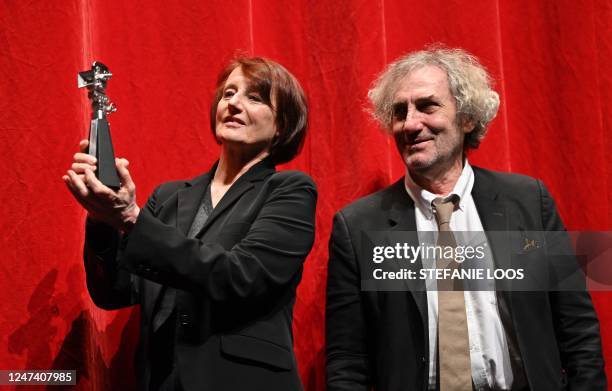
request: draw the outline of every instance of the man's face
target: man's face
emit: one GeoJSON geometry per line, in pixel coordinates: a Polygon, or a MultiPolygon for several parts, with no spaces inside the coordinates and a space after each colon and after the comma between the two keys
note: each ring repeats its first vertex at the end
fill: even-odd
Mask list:
{"type": "Polygon", "coordinates": [[[455,100],[450,91],[446,72],[435,66],[426,66],[412,71],[402,79],[393,100],[393,117],[391,127],[398,149],[409,171],[418,173],[437,172],[441,170],[447,170],[457,164],[461,167],[462,163],[463,145],[465,134],[472,130],[470,126],[463,126],[464,130],[460,129],[457,123],[457,113],[455,100]]]}

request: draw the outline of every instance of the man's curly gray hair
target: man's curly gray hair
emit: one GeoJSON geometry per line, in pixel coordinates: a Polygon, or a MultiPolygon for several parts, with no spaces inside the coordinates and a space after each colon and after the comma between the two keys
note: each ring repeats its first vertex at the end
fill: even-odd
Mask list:
{"type": "Polygon", "coordinates": [[[465,137],[465,147],[477,148],[487,132],[488,125],[497,113],[499,106],[499,96],[492,88],[492,79],[486,70],[479,62],[477,58],[461,49],[455,49],[435,47],[407,54],[389,65],[386,69],[374,82],[368,93],[369,98],[373,106],[372,115],[386,129],[391,129],[393,100],[402,79],[413,70],[426,66],[437,66],[447,73],[451,95],[455,98],[457,109],[457,124],[470,124],[474,126],[473,130],[465,137]]]}

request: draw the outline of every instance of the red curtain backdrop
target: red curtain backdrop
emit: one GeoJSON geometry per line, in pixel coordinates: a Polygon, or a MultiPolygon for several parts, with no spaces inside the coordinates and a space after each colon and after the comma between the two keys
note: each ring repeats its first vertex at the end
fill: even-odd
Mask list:
{"type": "MultiPolygon", "coordinates": [[[[522,173],[543,179],[555,197],[568,229],[611,230],[612,173],[610,161],[612,117],[612,6],[609,0],[559,1],[354,0],[318,1],[244,0],[202,1],[2,0],[0,4],[0,201],[2,208],[0,247],[5,251],[0,266],[0,369],[77,369],[80,390],[130,389],[134,384],[132,360],[138,333],[138,309],[107,312],[95,308],[87,294],[81,257],[85,213],[70,196],[61,179],[81,139],[87,136],[89,110],[85,92],[76,87],[76,73],[89,67],[94,59],[106,63],[115,74],[107,91],[120,109],[111,118],[116,154],[129,159],[141,206],[156,184],[169,180],[192,177],[208,169],[220,152],[209,131],[209,106],[217,71],[238,52],[269,57],[285,65],[301,82],[308,94],[311,110],[310,133],[301,156],[285,167],[309,172],[319,187],[316,244],[307,261],[294,315],[295,346],[305,390],[324,390],[324,298],[328,241],[333,213],[348,202],[388,185],[405,172],[391,141],[365,113],[367,87],[387,63],[406,52],[437,42],[462,47],[478,56],[494,76],[503,105],[481,148],[470,157],[472,163],[494,169],[522,173]]],[[[612,374],[612,294],[597,291],[592,295],[600,318],[608,375],[612,374]]]]}

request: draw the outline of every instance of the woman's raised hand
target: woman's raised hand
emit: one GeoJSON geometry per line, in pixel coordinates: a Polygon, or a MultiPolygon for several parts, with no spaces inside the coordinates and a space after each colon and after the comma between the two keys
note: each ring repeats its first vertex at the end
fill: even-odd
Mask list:
{"type": "Polygon", "coordinates": [[[87,210],[90,219],[105,223],[119,230],[128,232],[135,223],[140,210],[136,202],[135,192],[136,188],[128,170],[129,163],[126,159],[116,158],[115,163],[120,179],[121,187],[115,191],[101,183],[96,177],[94,173],[96,169],[96,158],[86,153],[89,144],[88,140],[82,140],[79,145],[81,151],[74,155],[74,159],[70,168],[62,178],[77,201],[87,210]]]}

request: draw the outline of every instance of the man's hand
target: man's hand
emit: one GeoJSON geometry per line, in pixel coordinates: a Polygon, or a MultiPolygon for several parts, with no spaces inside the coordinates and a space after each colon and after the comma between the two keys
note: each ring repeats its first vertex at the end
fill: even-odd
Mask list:
{"type": "Polygon", "coordinates": [[[136,189],[127,168],[130,163],[125,159],[114,159],[121,182],[121,188],[116,192],[103,184],[97,179],[94,173],[96,169],[96,158],[86,153],[89,142],[83,139],[79,145],[81,150],[74,155],[74,160],[72,166],[62,178],[75,198],[88,212],[90,219],[103,222],[121,231],[129,232],[136,221],[140,210],[136,203],[135,191],[136,189]]]}

